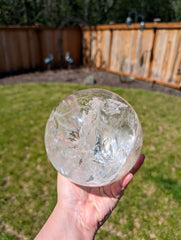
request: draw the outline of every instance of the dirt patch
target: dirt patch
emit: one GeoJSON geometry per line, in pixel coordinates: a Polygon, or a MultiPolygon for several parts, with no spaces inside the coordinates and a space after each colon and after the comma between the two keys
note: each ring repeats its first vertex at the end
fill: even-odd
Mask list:
{"type": "Polygon", "coordinates": [[[111,86],[124,88],[128,88],[143,89],[151,91],[156,91],[181,97],[181,90],[176,89],[165,86],[143,81],[144,80],[135,79],[123,76],[116,74],[103,71],[95,69],[90,70],[87,68],[78,68],[80,69],[60,70],[40,72],[37,72],[12,76],[0,79],[0,85],[16,84],[20,83],[37,82],[69,82],[83,84],[93,84],[99,86],[111,86]],[[96,81],[91,81],[94,79],[96,81]],[[90,78],[87,76],[91,76],[90,78]]]}

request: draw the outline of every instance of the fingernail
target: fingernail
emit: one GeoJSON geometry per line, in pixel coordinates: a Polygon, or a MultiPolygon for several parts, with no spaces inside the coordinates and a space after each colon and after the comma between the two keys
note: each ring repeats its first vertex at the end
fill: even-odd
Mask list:
{"type": "Polygon", "coordinates": [[[132,179],[133,178],[133,174],[131,173],[129,173],[125,178],[123,181],[122,186],[124,189],[125,189],[132,179]]]}

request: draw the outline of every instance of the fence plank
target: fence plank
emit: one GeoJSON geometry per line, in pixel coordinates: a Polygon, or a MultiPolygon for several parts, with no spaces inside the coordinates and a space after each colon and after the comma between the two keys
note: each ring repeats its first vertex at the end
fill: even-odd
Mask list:
{"type": "Polygon", "coordinates": [[[7,52],[7,46],[6,42],[5,33],[4,31],[1,31],[0,36],[0,44],[1,48],[0,49],[1,49],[0,54],[0,71],[6,70],[4,71],[10,71],[9,60],[7,52]]]}
{"type": "Polygon", "coordinates": [[[175,62],[174,66],[173,75],[173,82],[177,84],[181,85],[181,73],[179,73],[179,68],[181,68],[181,31],[179,30],[178,29],[177,38],[177,44],[175,44],[179,46],[178,47],[176,51],[176,54],[174,62],[175,62]]]}
{"type": "Polygon", "coordinates": [[[36,30],[32,29],[29,29],[28,32],[29,47],[30,59],[30,65],[32,69],[35,69],[39,67],[40,69],[40,58],[38,42],[38,38],[36,30]]]}
{"type": "Polygon", "coordinates": [[[170,82],[174,82],[174,75],[176,74],[177,70],[176,68],[175,70],[176,63],[178,56],[177,52],[179,48],[180,43],[179,38],[181,31],[181,30],[171,30],[170,32],[169,30],[168,41],[168,47],[167,45],[168,50],[170,50],[168,58],[167,56],[165,56],[165,60],[167,57],[168,59],[168,63],[162,66],[166,68],[162,68],[161,79],[165,79],[165,81],[170,82]],[[167,73],[164,75],[165,71],[167,73]]]}
{"type": "Polygon", "coordinates": [[[94,61],[96,61],[97,49],[97,32],[95,31],[91,31],[91,60],[92,66],[96,67],[94,66],[96,66],[96,62],[94,61]]]}
{"type": "Polygon", "coordinates": [[[28,44],[27,31],[19,31],[18,38],[20,39],[18,39],[20,47],[20,52],[22,63],[23,69],[25,69],[25,70],[29,68],[31,66],[30,64],[30,60],[29,62],[30,56],[28,55],[30,55],[28,50],[29,50],[28,44]]]}
{"type": "Polygon", "coordinates": [[[109,57],[109,63],[108,68],[112,69],[113,70],[118,71],[119,69],[119,60],[118,62],[119,56],[119,52],[117,48],[118,48],[119,42],[119,30],[114,30],[113,33],[112,38],[111,51],[111,55],[109,57]]]}
{"type": "Polygon", "coordinates": [[[10,59],[13,59],[11,67],[12,72],[13,71],[18,71],[21,67],[23,70],[23,65],[21,52],[21,48],[19,40],[19,31],[20,30],[16,31],[12,29],[13,30],[10,30],[10,34],[8,34],[9,32],[7,31],[6,30],[6,34],[9,35],[8,47],[8,51],[7,52],[10,59]]]}
{"type": "Polygon", "coordinates": [[[83,31],[83,44],[82,42],[83,46],[82,44],[83,58],[83,65],[85,66],[89,66],[90,62],[90,50],[91,52],[90,47],[90,32],[88,31],[83,31]]]}
{"type": "Polygon", "coordinates": [[[136,50],[135,55],[135,60],[132,73],[135,74],[140,75],[146,78],[149,67],[150,61],[150,56],[152,47],[153,37],[153,31],[151,30],[146,30],[142,32],[140,31],[137,32],[136,50]]]}
{"type": "Polygon", "coordinates": [[[96,40],[97,46],[96,44],[96,49],[95,62],[95,66],[98,68],[100,68],[102,64],[102,57],[101,55],[102,51],[101,46],[102,48],[101,42],[102,44],[102,35],[101,31],[97,31],[96,40]]]}
{"type": "Polygon", "coordinates": [[[70,28],[64,28],[62,31],[62,45],[61,60],[63,64],[64,67],[68,66],[68,64],[65,60],[66,52],[69,52],[70,54],[70,56],[73,60],[73,65],[76,66],[80,64],[81,58],[81,33],[79,28],[75,28],[71,27],[72,28],[68,27],[70,28]]]}
{"type": "Polygon", "coordinates": [[[102,46],[103,44],[102,53],[102,57],[103,55],[102,60],[103,58],[102,67],[104,68],[108,68],[109,70],[110,64],[110,58],[112,42],[111,37],[112,39],[112,32],[109,30],[107,30],[103,32],[103,41],[102,46]]]}
{"type": "Polygon", "coordinates": [[[173,75],[173,64],[177,50],[176,48],[177,48],[176,44],[177,38],[177,30],[172,30],[168,32],[167,37],[167,42],[166,44],[164,53],[164,57],[161,70],[160,77],[162,79],[163,79],[168,82],[172,81],[173,75]]]}

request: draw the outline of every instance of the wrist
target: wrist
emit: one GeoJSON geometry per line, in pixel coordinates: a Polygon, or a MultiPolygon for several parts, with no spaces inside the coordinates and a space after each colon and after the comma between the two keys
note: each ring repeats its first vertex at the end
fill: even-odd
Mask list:
{"type": "Polygon", "coordinates": [[[61,240],[65,240],[69,239],[70,240],[93,240],[96,232],[96,228],[90,228],[89,226],[85,226],[81,221],[76,213],[77,212],[72,212],[66,211],[68,210],[64,208],[59,204],[57,203],[54,210],[55,211],[56,221],[57,227],[59,228],[60,232],[61,236],[62,234],[61,240]]]}
{"type": "Polygon", "coordinates": [[[57,240],[85,240],[90,240],[94,239],[95,231],[85,227],[85,226],[81,225],[79,221],[71,214],[73,213],[67,213],[66,209],[64,209],[58,204],[57,203],[52,213],[43,227],[35,238],[35,240],[50,240],[48,239],[57,240]]]}

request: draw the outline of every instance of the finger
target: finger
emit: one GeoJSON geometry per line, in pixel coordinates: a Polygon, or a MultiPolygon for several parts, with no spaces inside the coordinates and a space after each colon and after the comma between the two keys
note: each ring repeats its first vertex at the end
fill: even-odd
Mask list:
{"type": "Polygon", "coordinates": [[[124,176],[122,180],[117,182],[113,184],[112,185],[112,190],[111,188],[112,194],[113,196],[117,198],[120,198],[123,194],[124,189],[125,189],[130,182],[133,177],[133,176],[138,170],[140,168],[144,161],[145,157],[143,154],[140,154],[140,155],[136,163],[129,173],[124,176]]]}
{"type": "Polygon", "coordinates": [[[104,192],[106,195],[107,196],[112,198],[113,197],[114,197],[111,190],[112,186],[112,184],[110,184],[105,186],[104,187],[104,192]]]}
{"type": "Polygon", "coordinates": [[[129,173],[124,177],[123,178],[121,181],[122,188],[125,189],[127,186],[131,181],[133,177],[133,174],[131,173],[129,173]]]}
{"type": "Polygon", "coordinates": [[[145,155],[144,154],[140,154],[140,155],[136,163],[132,169],[131,168],[130,173],[132,173],[134,175],[142,165],[144,161],[145,157],[145,155]]]}
{"type": "Polygon", "coordinates": [[[112,184],[112,194],[115,198],[119,199],[123,194],[124,190],[130,182],[133,176],[132,173],[128,173],[122,180],[115,182],[117,183],[112,184]]]}

